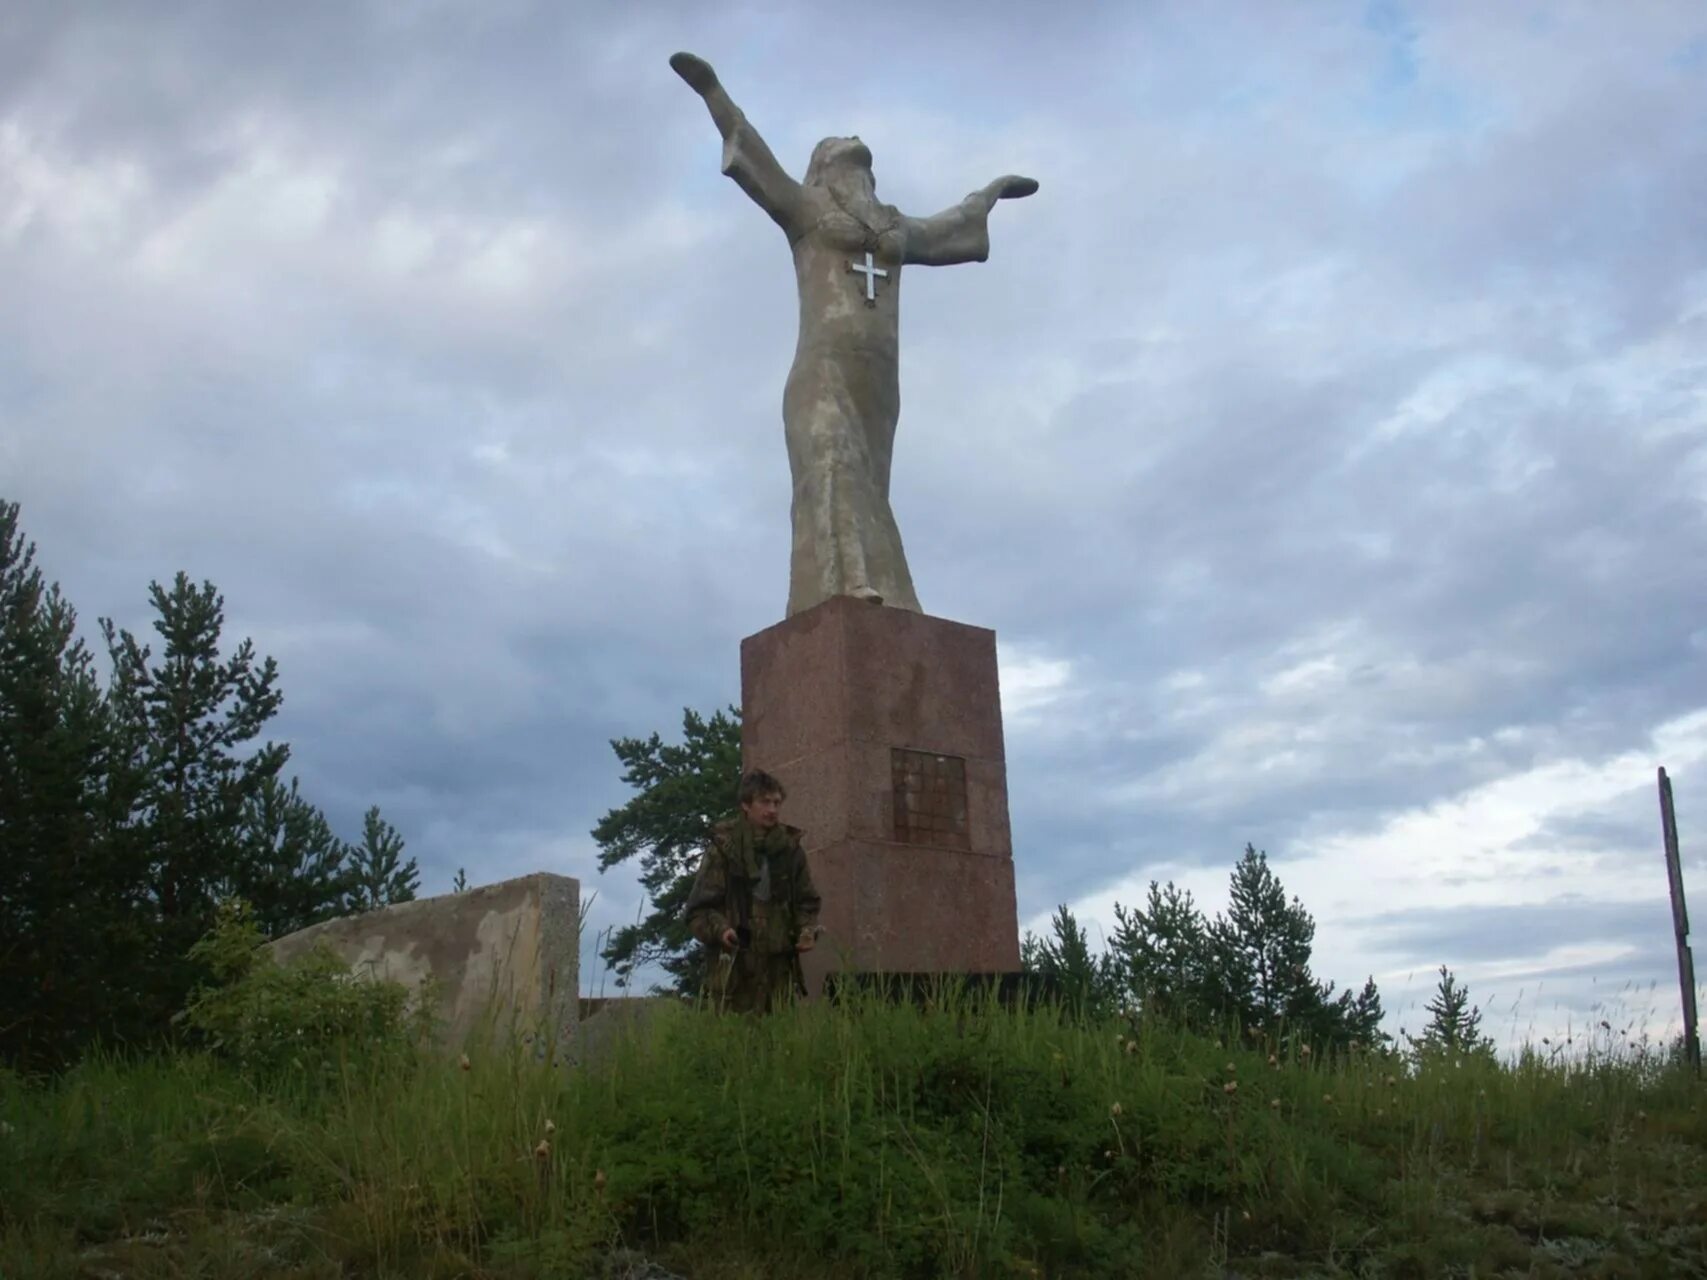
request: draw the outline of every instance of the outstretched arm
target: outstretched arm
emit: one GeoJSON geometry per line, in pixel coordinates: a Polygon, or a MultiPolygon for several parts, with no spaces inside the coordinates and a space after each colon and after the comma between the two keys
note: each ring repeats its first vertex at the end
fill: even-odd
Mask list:
{"type": "Polygon", "coordinates": [[[693,54],[679,51],[670,58],[670,65],[684,81],[702,97],[724,141],[722,171],[735,180],[752,200],[786,231],[793,235],[801,202],[801,185],[786,173],[765,142],[724,90],[710,65],[693,54]]]}
{"type": "Polygon", "coordinates": [[[1037,192],[1038,183],[1033,179],[1007,175],[970,194],[956,206],[927,218],[903,218],[907,234],[905,263],[924,265],[947,265],[986,260],[989,254],[988,215],[998,200],[1025,197],[1037,192]]]}

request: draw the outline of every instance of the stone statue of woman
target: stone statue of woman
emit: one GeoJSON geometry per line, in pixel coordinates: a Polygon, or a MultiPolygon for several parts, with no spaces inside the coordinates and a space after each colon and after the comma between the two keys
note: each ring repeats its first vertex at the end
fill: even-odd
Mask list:
{"type": "Polygon", "coordinates": [[[797,349],[784,391],[783,414],[792,481],[792,547],[788,617],[843,594],[921,613],[889,501],[893,441],[899,413],[898,304],[901,269],[906,264],[947,265],[988,259],[988,215],[998,200],[1032,195],[1038,182],[1013,175],[999,178],[945,211],[927,218],[910,217],[876,200],[871,153],[857,137],[823,139],[814,149],[802,183],[790,177],[703,60],[685,52],[670,58],[671,67],[702,97],[724,141],[721,167],[786,233],[794,257],[800,309],[797,349]]]}

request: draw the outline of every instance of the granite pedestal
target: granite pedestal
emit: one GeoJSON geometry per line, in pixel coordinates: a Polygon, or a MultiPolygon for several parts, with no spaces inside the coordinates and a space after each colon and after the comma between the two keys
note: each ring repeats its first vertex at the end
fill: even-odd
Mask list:
{"type": "Polygon", "coordinates": [[[742,641],[743,765],[774,773],[788,789],[782,818],[803,830],[811,870],[824,899],[824,935],[803,965],[810,994],[819,994],[826,972],[995,973],[1019,969],[1019,946],[995,637],[993,631],[843,596],[832,598],[742,641]]]}

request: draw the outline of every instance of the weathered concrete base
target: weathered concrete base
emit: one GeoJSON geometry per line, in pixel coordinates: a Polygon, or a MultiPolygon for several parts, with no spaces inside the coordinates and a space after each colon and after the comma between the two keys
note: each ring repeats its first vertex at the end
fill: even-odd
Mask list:
{"type": "Polygon", "coordinates": [[[285,962],[324,942],[360,976],[399,982],[414,991],[426,978],[433,981],[445,1046],[458,1049],[481,1039],[501,1045],[520,1040],[556,1061],[571,1060],[578,1024],[579,884],[572,878],[540,873],[458,893],[414,901],[316,925],[279,939],[270,946],[274,957],[285,962]]]}

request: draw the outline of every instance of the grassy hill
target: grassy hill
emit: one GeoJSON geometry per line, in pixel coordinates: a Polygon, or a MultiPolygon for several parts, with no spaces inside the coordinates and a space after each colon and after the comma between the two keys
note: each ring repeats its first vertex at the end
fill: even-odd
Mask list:
{"type": "Polygon", "coordinates": [[[931,1012],[879,1004],[806,1008],[759,1023],[670,1006],[583,1071],[486,1054],[469,1060],[351,1049],[257,1073],[207,1053],[90,1062],[55,1082],[0,1077],[0,1277],[554,1277],[617,1274],[636,1253],[677,1274],[696,1277],[1079,1276],[1707,1276],[1707,1088],[1604,1024],[1566,1056],[1412,1063],[1369,1051],[1333,1055],[1252,1035],[1219,1039],[1120,1020],[1081,1026],[1048,1009],[1012,1011],[953,996],[931,1012]]]}

